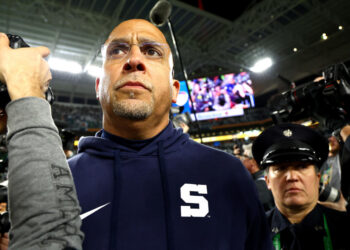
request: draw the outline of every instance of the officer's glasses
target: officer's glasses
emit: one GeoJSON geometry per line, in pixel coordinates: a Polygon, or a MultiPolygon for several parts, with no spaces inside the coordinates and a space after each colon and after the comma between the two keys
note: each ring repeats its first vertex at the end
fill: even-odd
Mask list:
{"type": "Polygon", "coordinates": [[[131,44],[123,42],[113,41],[111,43],[102,47],[102,51],[103,55],[105,55],[107,59],[118,60],[120,60],[126,58],[130,56],[131,47],[134,45],[139,47],[140,51],[146,58],[151,59],[160,59],[164,57],[165,56],[168,45],[166,44],[155,42],[143,42],[139,44],[131,44]]]}

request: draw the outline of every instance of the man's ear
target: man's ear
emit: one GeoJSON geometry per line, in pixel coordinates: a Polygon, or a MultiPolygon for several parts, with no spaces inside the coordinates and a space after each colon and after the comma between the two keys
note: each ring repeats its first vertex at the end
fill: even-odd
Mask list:
{"type": "Polygon", "coordinates": [[[268,189],[271,190],[270,183],[268,176],[268,173],[265,173],[265,176],[264,176],[266,184],[268,189]]]}
{"type": "Polygon", "coordinates": [[[172,103],[176,103],[178,95],[179,94],[180,84],[178,80],[173,80],[172,89],[172,103]]]}
{"type": "Polygon", "coordinates": [[[99,100],[99,90],[100,78],[98,78],[100,77],[96,78],[95,84],[95,88],[96,96],[97,100],[99,100]]]}

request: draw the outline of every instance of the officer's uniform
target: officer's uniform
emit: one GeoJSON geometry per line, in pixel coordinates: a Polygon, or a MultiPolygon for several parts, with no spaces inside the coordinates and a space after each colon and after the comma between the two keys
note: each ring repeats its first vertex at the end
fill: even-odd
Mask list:
{"type": "Polygon", "coordinates": [[[303,220],[301,223],[296,224],[292,224],[281,214],[277,208],[275,208],[267,213],[268,222],[271,227],[271,235],[276,250],[279,249],[308,249],[323,250],[334,249],[332,250],[350,249],[350,223],[349,218],[346,213],[330,209],[327,208],[318,204],[303,220]]]}
{"type": "MultiPolygon", "coordinates": [[[[271,230],[271,236],[276,250],[281,249],[311,249],[320,250],[327,249],[337,250],[350,249],[350,219],[347,213],[334,210],[325,207],[318,204],[299,224],[291,224],[287,218],[281,214],[277,207],[267,212],[267,217],[271,230]]],[[[254,157],[262,169],[272,164],[276,164],[284,162],[293,162],[297,161],[313,163],[319,168],[327,158],[328,154],[328,143],[327,139],[312,129],[298,124],[280,124],[267,129],[253,142],[252,152],[254,157]]]]}

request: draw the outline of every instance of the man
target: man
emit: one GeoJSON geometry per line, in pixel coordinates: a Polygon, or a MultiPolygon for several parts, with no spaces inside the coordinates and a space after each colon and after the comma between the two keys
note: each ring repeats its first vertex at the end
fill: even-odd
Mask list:
{"type": "Polygon", "coordinates": [[[253,154],[255,159],[259,162],[262,169],[267,168],[265,177],[269,190],[270,188],[275,200],[276,208],[267,213],[267,217],[271,228],[271,232],[275,249],[350,249],[350,244],[348,232],[349,218],[346,212],[342,212],[327,208],[318,204],[319,186],[320,176],[319,169],[323,162],[327,159],[328,153],[328,143],[326,139],[311,128],[296,124],[280,124],[267,129],[257,137],[253,144],[253,154]]]}
{"type": "MultiPolygon", "coordinates": [[[[43,47],[15,49],[9,48],[9,38],[4,34],[0,32],[0,81],[6,83],[9,95],[12,101],[7,105],[6,110],[0,110],[0,133],[5,133],[6,123],[8,128],[7,141],[9,164],[8,181],[9,197],[9,209],[11,225],[9,249],[54,249],[81,249],[83,235],[80,230],[81,221],[79,217],[80,210],[75,191],[72,178],[63,151],[58,131],[52,120],[50,105],[44,98],[44,93],[51,78],[51,74],[47,63],[43,58],[49,54],[48,48],[43,47]]],[[[7,249],[7,238],[2,238],[0,242],[1,249],[7,249]]]]}
{"type": "Polygon", "coordinates": [[[259,202],[254,184],[239,160],[227,154],[196,143],[180,130],[174,129],[169,119],[170,102],[175,102],[179,88],[179,82],[173,79],[173,63],[170,49],[162,32],[152,24],[145,20],[136,19],[123,22],[114,29],[103,46],[102,52],[104,59],[102,76],[96,80],[96,92],[103,111],[103,129],[94,136],[80,139],[78,154],[69,160],[83,214],[89,214],[83,220],[82,230],[85,234],[83,249],[153,250],[162,249],[196,250],[213,249],[271,249],[272,246],[264,216],[264,212],[259,202]]]}
{"type": "Polygon", "coordinates": [[[259,169],[259,167],[257,163],[253,157],[251,147],[252,147],[252,143],[251,143],[247,145],[243,145],[243,156],[241,156],[241,160],[243,164],[250,173],[252,176],[257,188],[260,202],[261,202],[265,211],[268,211],[275,207],[274,200],[271,192],[267,187],[264,176],[265,176],[264,171],[259,169]]]}

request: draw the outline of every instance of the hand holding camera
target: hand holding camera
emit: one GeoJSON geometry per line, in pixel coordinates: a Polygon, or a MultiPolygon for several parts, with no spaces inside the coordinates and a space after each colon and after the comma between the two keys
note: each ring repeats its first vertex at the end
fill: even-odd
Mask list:
{"type": "Polygon", "coordinates": [[[345,142],[350,134],[350,125],[347,125],[343,127],[340,131],[340,135],[343,141],[344,142],[345,142]]]}
{"type": "Polygon", "coordinates": [[[49,83],[52,78],[48,63],[43,59],[48,56],[50,52],[48,48],[44,47],[28,48],[18,48],[14,49],[10,47],[10,41],[7,35],[3,33],[0,33],[0,82],[7,84],[7,91],[12,101],[20,98],[33,96],[38,97],[45,98],[45,94],[49,83]]]}

